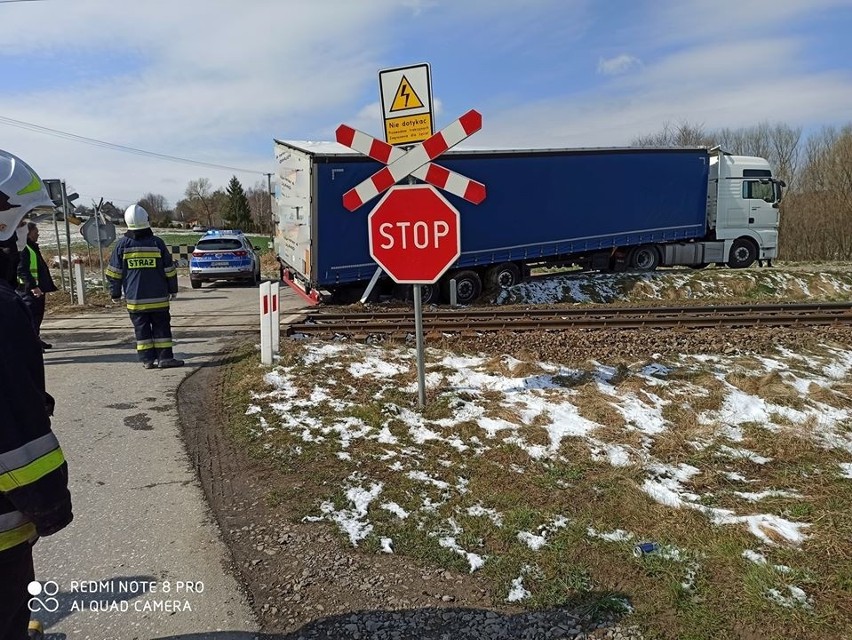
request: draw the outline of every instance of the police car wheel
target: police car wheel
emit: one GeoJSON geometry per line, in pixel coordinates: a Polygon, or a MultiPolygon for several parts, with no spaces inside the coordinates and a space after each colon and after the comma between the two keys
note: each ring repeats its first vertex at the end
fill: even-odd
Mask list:
{"type": "Polygon", "coordinates": [[[192,279],[190,280],[191,288],[196,289],[200,288],[202,284],[200,280],[196,280],[192,279]]]}

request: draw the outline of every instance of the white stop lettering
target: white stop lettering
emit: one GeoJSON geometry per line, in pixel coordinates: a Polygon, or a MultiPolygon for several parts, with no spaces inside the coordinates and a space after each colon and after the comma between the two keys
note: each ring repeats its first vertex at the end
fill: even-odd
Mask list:
{"type": "Polygon", "coordinates": [[[449,225],[444,221],[438,220],[430,223],[419,221],[412,224],[406,221],[392,222],[386,222],[379,225],[378,231],[383,240],[379,247],[386,250],[392,249],[398,240],[403,250],[408,249],[410,243],[417,249],[439,248],[441,239],[449,235],[449,225]]]}

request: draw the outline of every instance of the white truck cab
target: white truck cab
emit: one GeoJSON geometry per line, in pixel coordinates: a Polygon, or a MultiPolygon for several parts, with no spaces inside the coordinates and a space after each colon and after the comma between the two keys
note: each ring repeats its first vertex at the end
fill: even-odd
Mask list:
{"type": "Polygon", "coordinates": [[[717,241],[724,241],[723,255],[727,257],[729,266],[748,266],[757,259],[771,259],[777,256],[779,217],[779,206],[783,193],[784,182],[773,177],[768,161],[758,157],[729,155],[717,147],[710,150],[708,197],[708,230],[717,241]]]}

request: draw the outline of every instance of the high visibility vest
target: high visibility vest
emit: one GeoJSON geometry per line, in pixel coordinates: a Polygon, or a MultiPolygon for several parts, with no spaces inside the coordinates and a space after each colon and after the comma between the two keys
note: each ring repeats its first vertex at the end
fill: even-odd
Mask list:
{"type": "MultiPolygon", "coordinates": [[[[19,259],[23,259],[24,252],[28,252],[29,256],[29,270],[33,279],[38,285],[39,281],[37,253],[28,246],[25,246],[19,259]]],[[[17,278],[20,285],[26,284],[21,278],[17,278]]]]}

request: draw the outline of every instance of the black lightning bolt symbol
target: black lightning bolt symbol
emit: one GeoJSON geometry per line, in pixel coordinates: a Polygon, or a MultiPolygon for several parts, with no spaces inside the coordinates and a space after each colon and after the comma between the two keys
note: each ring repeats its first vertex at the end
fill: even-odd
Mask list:
{"type": "Polygon", "coordinates": [[[405,107],[407,108],[409,100],[410,95],[409,90],[409,85],[405,82],[404,82],[400,91],[400,95],[405,98],[405,107]]]}

